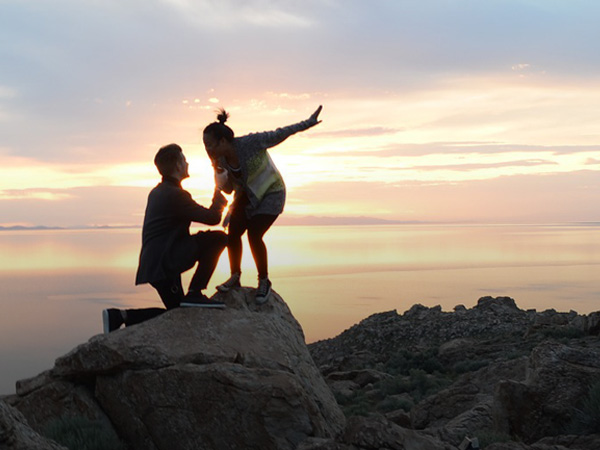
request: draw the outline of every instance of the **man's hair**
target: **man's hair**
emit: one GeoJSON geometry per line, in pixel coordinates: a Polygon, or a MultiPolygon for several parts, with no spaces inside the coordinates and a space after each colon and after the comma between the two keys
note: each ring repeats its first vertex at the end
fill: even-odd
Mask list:
{"type": "Polygon", "coordinates": [[[163,176],[167,176],[171,175],[174,171],[179,160],[180,160],[182,153],[182,148],[178,145],[173,143],[164,146],[160,148],[155,157],[154,162],[159,172],[163,176]]]}

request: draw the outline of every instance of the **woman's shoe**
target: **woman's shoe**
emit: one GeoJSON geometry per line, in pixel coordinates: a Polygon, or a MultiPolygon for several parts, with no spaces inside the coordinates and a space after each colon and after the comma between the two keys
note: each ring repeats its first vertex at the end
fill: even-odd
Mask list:
{"type": "Polygon", "coordinates": [[[268,299],[271,292],[271,288],[272,284],[268,278],[262,278],[264,279],[259,279],[259,283],[256,291],[256,295],[255,299],[256,303],[260,305],[265,303],[268,299]]]}
{"type": "Polygon", "coordinates": [[[232,289],[241,287],[240,280],[241,273],[236,273],[231,275],[231,276],[228,280],[221,284],[216,287],[217,291],[224,293],[227,292],[232,289]]]}

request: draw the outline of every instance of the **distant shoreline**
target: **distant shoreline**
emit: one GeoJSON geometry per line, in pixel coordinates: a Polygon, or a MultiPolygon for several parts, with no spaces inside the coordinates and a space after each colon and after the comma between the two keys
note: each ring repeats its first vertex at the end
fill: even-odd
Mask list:
{"type": "MultiPolygon", "coordinates": [[[[386,225],[419,225],[474,226],[593,226],[600,226],[600,221],[568,222],[538,223],[484,222],[455,221],[451,222],[387,220],[369,217],[324,217],[318,216],[288,217],[282,216],[277,222],[277,226],[363,226],[386,225]]],[[[5,231],[57,231],[80,230],[108,230],[131,229],[142,229],[141,225],[131,225],[95,225],[51,226],[40,225],[32,226],[17,225],[11,226],[0,226],[0,232],[5,231]]],[[[192,226],[202,226],[202,224],[196,224],[192,223],[192,226]]]]}

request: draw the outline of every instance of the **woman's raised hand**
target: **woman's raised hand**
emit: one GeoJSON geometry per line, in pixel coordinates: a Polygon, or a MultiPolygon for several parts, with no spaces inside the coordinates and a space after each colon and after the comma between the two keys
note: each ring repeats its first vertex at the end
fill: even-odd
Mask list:
{"type": "Polygon", "coordinates": [[[322,105],[320,105],[314,113],[310,116],[309,121],[315,125],[321,123],[321,120],[318,120],[318,117],[322,109],[322,105]]]}

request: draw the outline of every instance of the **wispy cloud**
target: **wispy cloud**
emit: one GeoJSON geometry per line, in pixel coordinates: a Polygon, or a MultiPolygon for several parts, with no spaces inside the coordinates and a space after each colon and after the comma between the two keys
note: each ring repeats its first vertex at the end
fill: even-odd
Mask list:
{"type": "Polygon", "coordinates": [[[395,170],[407,170],[430,171],[438,171],[442,170],[447,171],[457,171],[461,172],[479,170],[505,168],[512,168],[557,165],[559,164],[557,162],[539,159],[535,159],[531,160],[520,160],[489,163],[475,163],[453,164],[418,166],[420,165],[405,167],[399,167],[395,170]]]}

